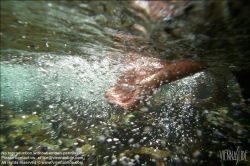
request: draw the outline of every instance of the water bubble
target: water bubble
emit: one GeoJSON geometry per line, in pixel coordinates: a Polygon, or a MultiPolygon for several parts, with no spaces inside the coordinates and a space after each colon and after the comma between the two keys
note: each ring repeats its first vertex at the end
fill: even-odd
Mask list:
{"type": "Polygon", "coordinates": [[[66,151],[70,149],[68,148],[65,148],[61,149],[61,151],[66,151]]]}
{"type": "Polygon", "coordinates": [[[13,149],[14,151],[18,149],[20,147],[17,145],[13,147],[13,149]]]}
{"type": "Polygon", "coordinates": [[[50,110],[51,109],[55,107],[53,105],[49,105],[50,110]]]}
{"type": "Polygon", "coordinates": [[[208,111],[210,110],[208,110],[203,111],[207,114],[211,113],[208,111]]]}
{"type": "Polygon", "coordinates": [[[174,159],[176,163],[181,163],[181,160],[177,155],[174,159]]]}
{"type": "Polygon", "coordinates": [[[106,138],[104,135],[100,135],[99,137],[98,135],[98,140],[102,142],[104,142],[106,138]]]}
{"type": "Polygon", "coordinates": [[[80,148],[76,148],[75,151],[77,154],[82,154],[82,149],[80,148]]]}
{"type": "Polygon", "coordinates": [[[146,133],[148,133],[152,131],[152,128],[148,126],[147,126],[142,130],[146,133]]]}
{"type": "Polygon", "coordinates": [[[116,165],[117,161],[117,159],[113,159],[111,163],[111,165],[116,165]]]}
{"type": "Polygon", "coordinates": [[[144,112],[148,112],[149,109],[147,107],[143,107],[139,109],[141,110],[140,111],[144,112]]]}
{"type": "Polygon", "coordinates": [[[203,133],[201,130],[197,130],[197,136],[201,137],[203,134],[203,133]]]}
{"type": "Polygon", "coordinates": [[[155,159],[151,159],[151,160],[154,164],[156,161],[155,159]]]}
{"type": "Polygon", "coordinates": [[[200,151],[196,150],[193,154],[194,157],[196,158],[200,156],[201,155],[200,151]]]}
{"type": "Polygon", "coordinates": [[[62,141],[59,139],[58,138],[57,143],[58,145],[62,145],[62,141]]]}
{"type": "Polygon", "coordinates": [[[128,143],[130,144],[134,142],[134,139],[132,138],[130,139],[129,139],[128,143]]]}
{"type": "Polygon", "coordinates": [[[117,138],[113,138],[114,143],[115,142],[118,142],[120,140],[117,138]]]}
{"type": "Polygon", "coordinates": [[[112,142],[112,140],[110,137],[108,140],[107,138],[107,142],[110,142],[108,143],[112,142]]]}
{"type": "Polygon", "coordinates": [[[135,155],[134,158],[135,160],[139,160],[140,156],[139,155],[135,155]]]}
{"type": "Polygon", "coordinates": [[[48,6],[51,7],[53,6],[52,3],[48,3],[48,6]]]}
{"type": "Polygon", "coordinates": [[[106,161],[108,160],[109,156],[104,156],[103,160],[106,161]]]}

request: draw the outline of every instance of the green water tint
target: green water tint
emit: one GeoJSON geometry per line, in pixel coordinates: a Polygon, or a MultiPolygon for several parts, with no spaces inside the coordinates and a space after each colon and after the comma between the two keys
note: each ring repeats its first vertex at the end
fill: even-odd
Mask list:
{"type": "MultiPolygon", "coordinates": [[[[200,40],[206,40],[204,34],[197,35],[195,39],[184,31],[184,38],[155,38],[159,32],[154,30],[163,28],[160,23],[146,23],[131,13],[128,2],[95,2],[91,3],[71,2],[11,2],[3,1],[1,5],[1,129],[0,143],[2,152],[27,151],[38,152],[42,151],[61,152],[81,152],[77,160],[81,161],[86,165],[90,164],[97,165],[192,165],[211,164],[215,165],[222,162],[219,157],[219,150],[233,149],[239,146],[243,150],[247,149],[249,135],[248,120],[248,110],[243,101],[238,83],[229,70],[223,67],[239,70],[241,66],[245,68],[241,55],[245,53],[243,47],[239,46],[239,58],[235,66],[231,63],[235,57],[226,61],[221,59],[227,52],[220,49],[224,54],[211,56],[216,50],[212,42],[199,43],[200,40]],[[135,112],[124,115],[122,110],[108,104],[104,96],[104,91],[112,87],[120,73],[127,68],[122,59],[129,51],[144,54],[142,47],[149,47],[155,57],[170,60],[192,59],[207,62],[212,68],[161,87],[154,94],[148,102],[148,106],[140,109],[135,112]],[[130,44],[126,39],[118,42],[127,48],[118,48],[114,46],[112,36],[118,32],[140,36],[144,39],[130,44]],[[147,29],[149,34],[144,35],[140,32],[133,31],[131,27],[134,23],[139,23],[147,29]],[[211,44],[211,49],[206,49],[211,44]]],[[[184,24],[181,16],[178,26],[184,24]]],[[[228,164],[235,164],[234,160],[228,164]]],[[[241,160],[240,164],[247,164],[241,160]]],[[[174,23],[167,25],[172,27],[174,23]]]]}

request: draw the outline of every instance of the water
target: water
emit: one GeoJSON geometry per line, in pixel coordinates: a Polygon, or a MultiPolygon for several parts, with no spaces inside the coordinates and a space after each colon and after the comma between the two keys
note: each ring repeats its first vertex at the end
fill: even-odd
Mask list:
{"type": "MultiPolygon", "coordinates": [[[[208,56],[208,50],[204,47],[191,49],[198,45],[203,45],[198,40],[206,40],[204,34],[197,34],[197,40],[193,40],[192,36],[187,36],[182,39],[159,34],[164,32],[156,30],[162,28],[162,24],[158,22],[154,25],[148,16],[142,17],[138,14],[140,10],[132,8],[128,2],[61,2],[40,2],[3,1],[1,5],[1,119],[1,152],[24,151],[82,152],[79,160],[85,164],[104,165],[216,165],[236,164],[234,161],[221,161],[219,151],[228,149],[235,150],[238,146],[242,150],[249,150],[249,127],[248,123],[249,109],[244,103],[239,85],[230,70],[245,68],[244,61],[233,64],[231,59],[217,62],[218,56],[208,56]],[[170,61],[178,61],[184,59],[189,59],[205,62],[212,67],[196,74],[160,87],[148,102],[146,106],[137,111],[124,115],[123,110],[108,103],[104,95],[105,90],[111,88],[120,74],[131,66],[126,66],[126,58],[131,54],[160,58],[170,61]],[[136,31],[131,27],[136,23],[145,27],[148,31],[136,31]]],[[[239,46],[240,54],[244,54],[245,50],[239,46]]],[[[248,164],[245,160],[238,164],[248,164]]],[[[215,48],[209,52],[216,52],[215,48]]]]}

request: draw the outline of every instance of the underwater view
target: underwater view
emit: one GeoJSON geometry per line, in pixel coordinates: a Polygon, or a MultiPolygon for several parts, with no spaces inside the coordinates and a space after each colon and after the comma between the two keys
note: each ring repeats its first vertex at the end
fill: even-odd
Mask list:
{"type": "Polygon", "coordinates": [[[56,1],[1,1],[1,104],[1,126],[0,131],[1,165],[10,166],[14,165],[89,166],[178,166],[194,165],[229,166],[250,166],[250,42],[250,2],[234,0],[214,1],[171,0],[167,1],[135,1],[131,0],[117,1],[66,0],[56,1]]]}

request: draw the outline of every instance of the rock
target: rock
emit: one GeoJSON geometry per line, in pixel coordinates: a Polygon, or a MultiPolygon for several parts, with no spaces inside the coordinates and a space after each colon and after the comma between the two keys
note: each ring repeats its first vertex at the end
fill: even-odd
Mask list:
{"type": "MultiPolygon", "coordinates": [[[[35,149],[33,146],[20,146],[19,148],[18,146],[18,151],[24,152],[31,151],[35,149]]],[[[20,157],[20,156],[19,155],[19,157],[20,157]]]]}
{"type": "Polygon", "coordinates": [[[130,121],[131,123],[135,117],[133,114],[127,114],[124,119],[124,123],[127,125],[129,125],[130,121]]]}
{"type": "Polygon", "coordinates": [[[41,130],[43,126],[43,124],[37,124],[28,129],[28,131],[32,133],[33,134],[35,134],[41,130]]]}
{"type": "Polygon", "coordinates": [[[222,109],[218,110],[219,113],[223,115],[225,115],[229,112],[228,111],[227,109],[222,109]]]}
{"type": "Polygon", "coordinates": [[[91,155],[95,154],[96,150],[93,146],[94,145],[88,144],[86,144],[82,146],[81,149],[83,154],[91,155]]]}
{"type": "Polygon", "coordinates": [[[151,158],[151,160],[154,160],[157,166],[158,165],[164,165],[162,166],[166,165],[163,159],[169,156],[168,152],[164,150],[160,150],[152,148],[146,147],[141,147],[140,149],[130,150],[125,151],[120,154],[120,161],[121,159],[124,155],[128,157],[137,155],[144,156],[139,158],[147,157],[148,158],[148,156],[147,156],[148,154],[151,158]]]}
{"type": "Polygon", "coordinates": [[[62,140],[62,145],[67,148],[69,148],[73,146],[74,146],[75,142],[76,143],[78,142],[74,139],[64,138],[60,138],[61,142],[62,140]]]}
{"type": "Polygon", "coordinates": [[[6,137],[4,135],[0,135],[0,142],[1,144],[6,142],[6,137]]]}
{"type": "Polygon", "coordinates": [[[38,144],[44,149],[47,149],[44,151],[50,150],[55,151],[59,151],[59,146],[57,145],[51,144],[47,142],[42,142],[38,144]]]}
{"type": "Polygon", "coordinates": [[[14,118],[15,114],[14,111],[10,110],[1,110],[1,116],[0,114],[1,120],[8,120],[14,118]]]}
{"type": "Polygon", "coordinates": [[[41,123],[38,116],[36,115],[24,115],[17,117],[6,122],[6,126],[17,126],[26,127],[30,125],[31,124],[37,124],[41,123]]]}
{"type": "Polygon", "coordinates": [[[45,141],[49,141],[53,142],[53,140],[51,140],[51,138],[53,135],[49,130],[43,129],[45,130],[40,130],[40,131],[36,133],[38,134],[36,134],[34,139],[35,139],[37,143],[40,142],[45,141]]]}
{"type": "Polygon", "coordinates": [[[8,138],[11,140],[13,140],[18,136],[22,135],[23,131],[21,127],[17,126],[13,127],[12,129],[8,134],[8,138]]]}
{"type": "Polygon", "coordinates": [[[89,143],[89,141],[87,137],[83,135],[81,135],[77,137],[76,140],[79,145],[83,145],[89,143]]]}
{"type": "Polygon", "coordinates": [[[33,141],[32,137],[27,134],[22,134],[21,136],[17,136],[15,139],[15,144],[20,145],[18,146],[23,146],[32,145],[33,144],[32,139],[33,141]]]}

